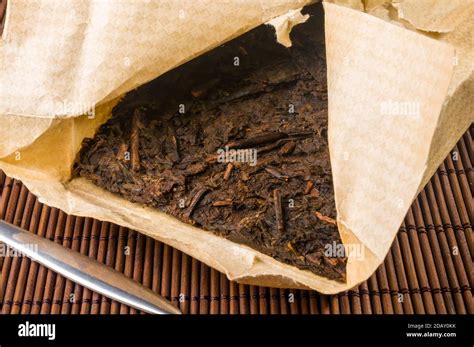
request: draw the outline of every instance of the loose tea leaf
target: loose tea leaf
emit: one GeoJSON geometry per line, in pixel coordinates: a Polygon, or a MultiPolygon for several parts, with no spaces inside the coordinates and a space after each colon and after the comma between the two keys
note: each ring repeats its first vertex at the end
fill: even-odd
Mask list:
{"type": "Polygon", "coordinates": [[[90,179],[99,186],[134,202],[154,207],[179,219],[215,233],[234,242],[245,244],[280,261],[337,281],[345,281],[346,257],[328,258],[325,254],[326,246],[341,243],[335,219],[336,215],[327,137],[327,96],[324,45],[315,39],[322,28],[310,19],[307,23],[296,27],[291,35],[300,43],[289,50],[275,42],[272,28],[262,26],[190,62],[131,92],[114,108],[112,116],[98,131],[94,138],[85,140],[74,168],[74,175],[90,179]],[[235,56],[240,58],[239,67],[232,64],[235,56]],[[130,150],[130,162],[125,158],[130,150]]]}

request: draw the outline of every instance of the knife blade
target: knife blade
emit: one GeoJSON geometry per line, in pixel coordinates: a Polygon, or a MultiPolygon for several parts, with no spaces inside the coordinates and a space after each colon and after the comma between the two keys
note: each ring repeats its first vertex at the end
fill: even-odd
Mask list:
{"type": "Polygon", "coordinates": [[[155,314],[181,314],[181,311],[170,302],[139,283],[127,277],[123,274],[89,257],[64,247],[59,244],[31,233],[0,219],[0,241],[15,249],[24,255],[71,280],[93,291],[145,312],[155,314]]]}

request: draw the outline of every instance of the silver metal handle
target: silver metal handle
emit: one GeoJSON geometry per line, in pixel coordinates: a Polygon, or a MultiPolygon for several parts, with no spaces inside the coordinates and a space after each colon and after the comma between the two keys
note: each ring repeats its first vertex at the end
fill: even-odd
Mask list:
{"type": "Polygon", "coordinates": [[[164,298],[147,288],[117,271],[91,258],[71,250],[49,240],[38,236],[8,223],[0,219],[0,241],[19,251],[24,255],[34,260],[69,279],[91,290],[147,313],[160,314],[180,314],[181,311],[164,298]]]}

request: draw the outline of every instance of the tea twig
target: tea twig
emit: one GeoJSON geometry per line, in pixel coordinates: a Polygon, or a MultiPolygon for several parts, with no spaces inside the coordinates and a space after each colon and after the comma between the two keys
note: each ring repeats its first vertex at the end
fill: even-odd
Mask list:
{"type": "Polygon", "coordinates": [[[121,143],[123,144],[120,144],[117,155],[116,156],[117,159],[122,161],[125,160],[125,153],[126,153],[128,149],[128,145],[125,143],[121,143]]]}
{"type": "Polygon", "coordinates": [[[233,206],[233,201],[229,199],[227,200],[222,200],[213,202],[212,205],[214,207],[233,206]]]}
{"type": "Polygon", "coordinates": [[[231,174],[234,167],[235,166],[231,163],[228,163],[224,174],[224,180],[229,180],[231,174]]]}
{"type": "Polygon", "coordinates": [[[260,154],[264,153],[269,152],[283,145],[289,141],[292,141],[288,138],[284,138],[279,140],[274,143],[267,145],[258,149],[257,148],[257,153],[260,154]]]}
{"type": "Polygon", "coordinates": [[[277,230],[279,235],[283,234],[284,232],[283,210],[282,207],[281,194],[280,189],[275,189],[273,192],[275,215],[277,226],[277,230]]]}
{"type": "Polygon", "coordinates": [[[292,132],[288,133],[278,132],[274,132],[270,133],[263,134],[250,138],[237,140],[229,142],[223,146],[231,148],[247,148],[251,147],[265,144],[288,138],[293,139],[306,138],[311,136],[314,132],[292,132]]]}
{"type": "Polygon", "coordinates": [[[304,193],[305,195],[310,193],[314,185],[313,181],[307,181],[306,184],[304,191],[304,193]]]}
{"type": "Polygon", "coordinates": [[[250,138],[232,141],[224,145],[225,147],[234,148],[247,148],[264,144],[271,142],[274,142],[281,139],[288,137],[288,135],[284,133],[280,132],[271,132],[273,133],[268,133],[260,135],[250,138]]]}
{"type": "Polygon", "coordinates": [[[211,190],[207,187],[203,187],[205,188],[201,188],[194,196],[187,210],[184,214],[185,217],[190,218],[195,209],[205,194],[206,194],[211,190]]]}
{"type": "Polygon", "coordinates": [[[139,145],[140,128],[142,127],[141,120],[141,111],[137,108],[134,112],[132,119],[132,126],[130,135],[131,151],[131,167],[133,171],[138,171],[140,168],[139,145]]]}
{"type": "Polygon", "coordinates": [[[287,247],[300,261],[304,261],[305,258],[300,254],[299,254],[293,246],[290,240],[287,244],[287,247]]]}
{"type": "Polygon", "coordinates": [[[281,172],[274,168],[269,166],[265,167],[264,170],[272,176],[276,178],[284,181],[288,181],[289,177],[288,176],[281,173],[281,172]]]}
{"type": "Polygon", "coordinates": [[[334,219],[328,216],[324,215],[317,211],[316,210],[315,214],[318,219],[322,221],[326,222],[330,224],[337,225],[337,221],[334,219]]]}
{"type": "Polygon", "coordinates": [[[173,126],[169,126],[168,129],[168,135],[172,144],[172,159],[175,163],[176,162],[180,161],[180,157],[178,141],[176,135],[175,130],[173,126]]]}

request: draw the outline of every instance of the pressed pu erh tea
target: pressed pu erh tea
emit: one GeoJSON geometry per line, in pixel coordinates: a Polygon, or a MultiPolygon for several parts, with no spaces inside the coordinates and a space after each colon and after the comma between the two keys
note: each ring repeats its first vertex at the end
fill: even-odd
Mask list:
{"type": "Polygon", "coordinates": [[[130,93],[113,109],[111,118],[99,130],[94,138],[85,139],[74,169],[74,175],[89,179],[97,185],[130,201],[154,207],[183,221],[192,224],[235,242],[244,244],[283,262],[338,281],[345,281],[345,252],[330,252],[341,242],[336,222],[336,214],[327,136],[327,89],[324,44],[319,28],[312,20],[296,28],[292,35],[293,47],[287,49],[275,41],[273,28],[261,26],[130,93]]]}

